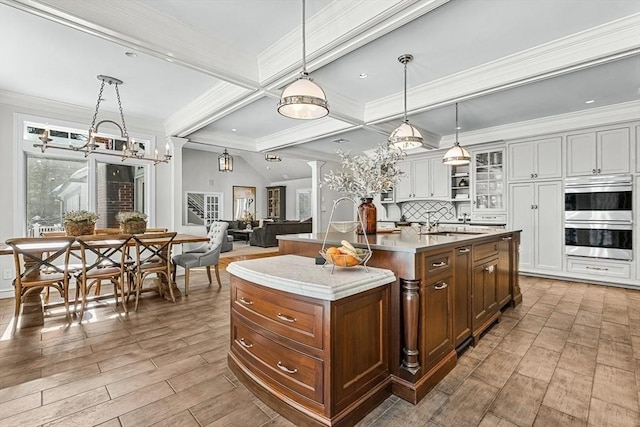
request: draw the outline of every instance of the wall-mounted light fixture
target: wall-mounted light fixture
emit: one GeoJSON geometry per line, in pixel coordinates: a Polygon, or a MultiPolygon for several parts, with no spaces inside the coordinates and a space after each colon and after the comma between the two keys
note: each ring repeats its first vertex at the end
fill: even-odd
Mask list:
{"type": "Polygon", "coordinates": [[[268,153],[266,154],[265,155],[265,160],[269,162],[279,162],[283,159],[278,155],[268,153]]]}

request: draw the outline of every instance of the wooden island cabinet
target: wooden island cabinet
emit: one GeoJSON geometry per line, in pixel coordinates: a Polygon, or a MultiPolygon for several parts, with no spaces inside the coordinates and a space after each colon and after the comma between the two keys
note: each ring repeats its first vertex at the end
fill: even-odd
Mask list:
{"type": "MultiPolygon", "coordinates": [[[[520,232],[476,227],[453,227],[427,232],[411,227],[405,227],[398,233],[366,236],[373,253],[368,265],[391,270],[398,279],[390,286],[389,312],[390,322],[390,374],[393,393],[410,402],[417,403],[456,365],[458,351],[469,345],[475,345],[483,332],[501,318],[501,309],[507,305],[522,302],[518,281],[518,255],[520,232]]],[[[280,254],[295,254],[307,257],[316,257],[326,236],[321,233],[278,236],[280,254]]],[[[357,246],[366,247],[364,236],[329,233],[326,237],[327,245],[338,245],[343,238],[357,246]]]]}

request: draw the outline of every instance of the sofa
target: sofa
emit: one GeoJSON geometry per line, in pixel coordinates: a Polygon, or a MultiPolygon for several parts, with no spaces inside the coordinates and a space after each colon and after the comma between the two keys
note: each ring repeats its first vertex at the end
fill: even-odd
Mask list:
{"type": "Polygon", "coordinates": [[[307,233],[312,232],[312,224],[310,220],[301,222],[299,221],[290,221],[264,222],[262,227],[255,227],[251,236],[250,243],[253,246],[268,247],[274,247],[278,246],[277,235],[307,233]]]}

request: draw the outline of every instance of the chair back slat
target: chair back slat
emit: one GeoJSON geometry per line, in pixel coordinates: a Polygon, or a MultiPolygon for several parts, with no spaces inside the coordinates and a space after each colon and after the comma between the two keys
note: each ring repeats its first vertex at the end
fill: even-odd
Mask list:
{"type": "Polygon", "coordinates": [[[117,268],[123,271],[129,260],[129,252],[128,247],[132,236],[129,234],[118,234],[116,235],[90,235],[78,236],[76,239],[80,246],[81,251],[82,269],[81,274],[85,275],[90,274],[94,270],[107,267],[117,268]]]}
{"type": "Polygon", "coordinates": [[[178,233],[175,232],[170,232],[166,233],[153,233],[138,235],[133,235],[132,238],[135,243],[136,253],[136,264],[139,266],[145,263],[148,263],[158,259],[163,263],[169,264],[171,248],[173,241],[178,233]]]}
{"type": "Polygon", "coordinates": [[[27,282],[32,279],[37,280],[42,274],[55,272],[62,274],[67,274],[67,268],[71,246],[74,242],[76,238],[59,236],[59,237],[14,238],[4,242],[11,247],[13,251],[16,275],[15,281],[20,282],[27,282]],[[56,265],[62,259],[62,264],[56,265]]]}

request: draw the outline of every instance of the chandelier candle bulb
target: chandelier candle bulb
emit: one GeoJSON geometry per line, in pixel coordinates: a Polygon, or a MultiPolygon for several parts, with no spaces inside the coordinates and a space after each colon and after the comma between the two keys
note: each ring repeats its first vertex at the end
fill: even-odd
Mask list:
{"type": "Polygon", "coordinates": [[[165,146],[165,155],[169,155],[170,151],[170,147],[168,141],[165,146]]]}

